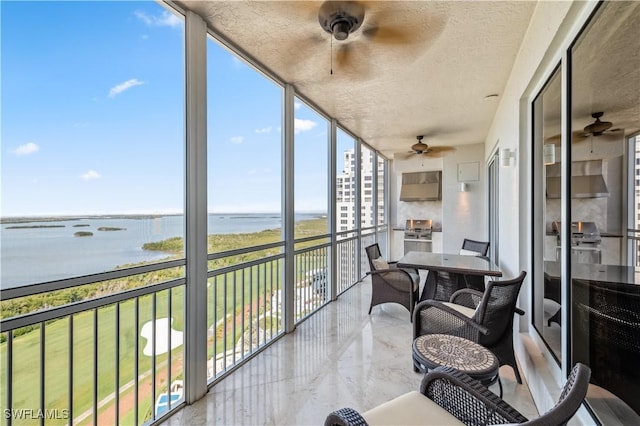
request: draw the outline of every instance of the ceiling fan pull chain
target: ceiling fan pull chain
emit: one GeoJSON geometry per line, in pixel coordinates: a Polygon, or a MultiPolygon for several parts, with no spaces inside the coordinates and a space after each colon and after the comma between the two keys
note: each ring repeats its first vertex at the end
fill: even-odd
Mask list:
{"type": "Polygon", "coordinates": [[[333,38],[331,35],[330,40],[331,40],[330,47],[330,75],[334,74],[333,73],[332,65],[333,59],[333,49],[332,44],[333,38]]]}

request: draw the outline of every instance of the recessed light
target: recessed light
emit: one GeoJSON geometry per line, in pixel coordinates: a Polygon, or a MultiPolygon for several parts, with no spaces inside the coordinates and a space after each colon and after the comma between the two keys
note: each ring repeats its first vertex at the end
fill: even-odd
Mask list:
{"type": "Polygon", "coordinates": [[[484,97],[485,100],[490,100],[498,97],[500,95],[493,93],[495,94],[490,94],[484,97]]]}

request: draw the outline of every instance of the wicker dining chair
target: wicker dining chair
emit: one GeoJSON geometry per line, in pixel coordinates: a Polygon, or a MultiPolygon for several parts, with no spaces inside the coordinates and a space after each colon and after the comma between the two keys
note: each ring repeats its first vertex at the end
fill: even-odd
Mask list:
{"type": "Polygon", "coordinates": [[[396,262],[387,262],[382,256],[378,244],[376,243],[365,248],[369,262],[370,270],[367,274],[371,276],[372,289],[371,302],[369,310],[370,315],[373,307],[373,306],[384,303],[394,302],[400,304],[408,309],[410,313],[410,319],[413,319],[413,311],[419,296],[419,286],[420,276],[418,271],[414,269],[397,268],[396,262]]]}
{"type": "Polygon", "coordinates": [[[456,424],[477,425],[521,424],[531,426],[556,426],[565,425],[575,414],[583,402],[589,386],[590,368],[578,362],[573,368],[566,382],[555,406],[540,416],[530,420],[479,382],[463,373],[448,367],[439,367],[426,374],[421,383],[420,390],[407,393],[363,413],[350,408],[344,408],[330,413],[325,420],[324,426],[359,426],[388,424],[409,425],[452,425],[456,424]]]}
{"type": "MultiPolygon", "coordinates": [[[[487,255],[490,244],[489,242],[479,241],[464,238],[461,251],[477,253],[475,256],[482,257],[488,260],[487,255]]],[[[470,288],[479,291],[485,291],[485,277],[478,275],[462,275],[460,279],[465,284],[466,288],[470,288]]]]}
{"type": "MultiPolygon", "coordinates": [[[[430,271],[426,284],[430,291],[431,298],[435,300],[449,301],[452,295],[457,291],[466,288],[470,288],[482,292],[485,288],[485,277],[480,275],[469,275],[440,271],[430,271]]],[[[488,252],[489,242],[478,241],[464,238],[460,254],[477,256],[487,259],[486,256],[488,252]]]]}
{"type": "MultiPolygon", "coordinates": [[[[462,289],[453,294],[449,302],[445,302],[434,300],[426,300],[419,303],[415,308],[413,321],[414,331],[414,339],[421,335],[430,334],[448,334],[466,338],[480,344],[493,352],[499,360],[500,366],[507,365],[512,366],[518,383],[523,383],[517,366],[513,346],[513,321],[515,312],[522,316],[525,312],[516,307],[517,300],[526,272],[522,271],[518,276],[510,280],[490,281],[484,293],[470,289],[462,289]]],[[[414,369],[421,370],[422,366],[414,365],[414,369]]]]}

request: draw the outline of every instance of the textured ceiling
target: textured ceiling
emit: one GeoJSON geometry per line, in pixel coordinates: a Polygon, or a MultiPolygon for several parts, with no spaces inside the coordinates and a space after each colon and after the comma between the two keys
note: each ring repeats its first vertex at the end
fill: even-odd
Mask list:
{"type": "MultiPolygon", "coordinates": [[[[619,129],[612,139],[619,139],[623,135],[631,135],[640,131],[640,2],[627,2],[622,1],[608,3],[600,9],[594,20],[581,35],[572,51],[572,131],[579,136],[584,134],[583,128],[594,121],[591,114],[595,112],[603,112],[602,121],[612,122],[612,129],[619,129]]],[[[561,89],[559,71],[545,91],[545,132],[558,141],[561,125],[561,89]]],[[[584,136],[577,139],[583,140],[584,136]]]]}
{"type": "Polygon", "coordinates": [[[365,7],[365,17],[361,28],[344,41],[334,41],[320,26],[317,15],[323,2],[241,1],[185,1],[175,3],[199,14],[214,31],[240,48],[282,80],[292,84],[296,90],[375,148],[390,156],[397,152],[406,152],[420,134],[426,135],[425,142],[433,146],[446,145],[451,146],[484,142],[500,98],[485,99],[485,95],[502,93],[535,6],[535,2],[519,1],[379,1],[359,2],[365,7]]]}

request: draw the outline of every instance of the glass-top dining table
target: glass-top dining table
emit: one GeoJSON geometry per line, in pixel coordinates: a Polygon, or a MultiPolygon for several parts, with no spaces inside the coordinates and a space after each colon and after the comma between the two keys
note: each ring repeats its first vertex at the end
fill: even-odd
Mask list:
{"type": "Polygon", "coordinates": [[[437,272],[446,272],[451,274],[455,274],[461,277],[470,275],[481,276],[502,277],[502,270],[490,260],[484,257],[454,254],[411,251],[405,254],[397,263],[397,267],[402,268],[427,270],[436,274],[429,273],[424,288],[420,297],[420,301],[433,298],[435,290],[435,284],[432,280],[437,279],[437,272]]]}

